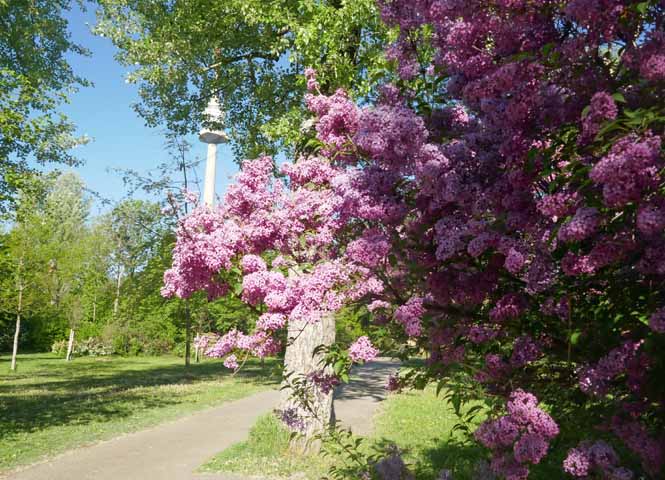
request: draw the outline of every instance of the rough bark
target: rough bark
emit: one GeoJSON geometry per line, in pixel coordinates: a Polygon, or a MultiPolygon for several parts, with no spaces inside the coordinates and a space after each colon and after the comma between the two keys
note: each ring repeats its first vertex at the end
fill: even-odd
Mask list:
{"type": "Polygon", "coordinates": [[[23,284],[20,278],[19,280],[17,310],[16,323],[11,363],[11,370],[16,370],[16,364],[21,323],[22,304],[23,294],[23,284]]]}
{"type": "MultiPolygon", "coordinates": [[[[300,378],[314,371],[321,370],[322,354],[314,354],[315,349],[321,345],[332,345],[335,340],[335,322],[333,316],[329,316],[320,321],[312,324],[305,322],[290,322],[288,329],[288,343],[286,349],[284,363],[284,371],[291,374],[291,379],[300,378]]],[[[280,408],[282,412],[296,410],[298,418],[303,422],[298,430],[302,435],[292,440],[292,449],[299,451],[317,451],[321,445],[314,440],[315,436],[323,432],[333,424],[335,420],[333,400],[333,391],[325,394],[316,388],[311,389],[311,412],[304,408],[297,398],[292,398],[293,391],[285,380],[283,387],[280,408]]]]}
{"type": "Polygon", "coordinates": [[[72,327],[70,330],[68,345],[67,353],[66,357],[66,361],[70,361],[72,357],[74,343],[75,335],[75,331],[72,327]]]}

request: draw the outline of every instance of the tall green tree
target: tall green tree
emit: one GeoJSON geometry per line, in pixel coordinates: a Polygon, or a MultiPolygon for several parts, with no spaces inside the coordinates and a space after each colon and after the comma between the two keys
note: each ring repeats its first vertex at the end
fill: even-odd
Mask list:
{"type": "Polygon", "coordinates": [[[86,243],[91,202],[86,196],[84,183],[77,174],[69,172],[58,175],[46,198],[44,212],[44,220],[49,235],[45,243],[45,252],[48,258],[48,268],[43,277],[45,289],[50,298],[50,303],[59,314],[65,317],[70,330],[67,360],[71,359],[75,333],[83,317],[83,312],[80,298],[85,287],[86,243]]]}
{"type": "Polygon", "coordinates": [[[221,96],[232,142],[241,158],[252,158],[261,153],[292,149],[298,141],[304,111],[302,101],[305,85],[302,75],[305,67],[317,68],[323,89],[346,87],[358,96],[366,96],[385,64],[381,51],[387,34],[379,18],[375,0],[183,0],[175,2],[168,0],[99,0],[97,33],[110,38],[119,49],[117,59],[132,70],[127,80],[139,84],[141,100],[135,109],[151,126],[166,126],[170,131],[184,134],[197,131],[204,120],[202,113],[210,97],[215,94],[221,96]]]}
{"type": "Polygon", "coordinates": [[[158,245],[164,230],[163,222],[164,218],[158,204],[142,200],[127,200],[117,205],[107,216],[106,221],[111,241],[111,249],[110,253],[111,269],[115,282],[115,294],[113,312],[114,318],[119,315],[123,281],[127,278],[131,279],[146,266],[158,245]]]}
{"type": "Polygon", "coordinates": [[[0,212],[6,213],[14,202],[18,189],[25,186],[26,176],[34,172],[27,160],[34,159],[39,163],[58,162],[73,164],[78,162],[70,153],[71,147],[86,140],[75,136],[75,127],[63,114],[59,113],[59,107],[77,87],[87,85],[86,81],[75,74],[67,60],[68,55],[89,53],[71,40],[64,14],[71,6],[71,0],[0,0],[0,212]]]}
{"type": "Polygon", "coordinates": [[[46,225],[40,213],[44,211],[47,183],[38,177],[33,177],[29,188],[19,192],[19,202],[15,212],[13,226],[10,232],[4,236],[0,259],[1,268],[0,287],[0,308],[6,316],[15,318],[15,326],[13,330],[11,370],[16,370],[19,343],[23,333],[22,324],[26,311],[33,309],[39,303],[40,289],[37,282],[39,273],[45,270],[47,263],[43,254],[43,246],[48,236],[46,225]]]}

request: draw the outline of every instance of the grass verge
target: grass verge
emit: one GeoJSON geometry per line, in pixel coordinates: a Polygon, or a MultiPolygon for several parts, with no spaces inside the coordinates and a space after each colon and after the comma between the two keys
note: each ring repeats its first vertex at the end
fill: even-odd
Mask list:
{"type": "Polygon", "coordinates": [[[69,363],[51,354],[20,355],[17,372],[9,373],[9,357],[0,355],[0,468],[1,472],[42,459],[75,447],[138,430],[180,417],[192,412],[240,398],[278,385],[279,377],[272,374],[277,361],[266,361],[265,367],[250,360],[241,372],[233,378],[219,361],[208,360],[185,369],[182,357],[91,357],[77,358],[69,363]]]}
{"type": "Polygon", "coordinates": [[[318,479],[327,472],[329,464],[326,459],[319,456],[305,456],[295,454],[289,451],[290,434],[276,417],[272,414],[267,414],[260,417],[252,428],[247,440],[233,445],[212,458],[209,462],[202,466],[200,470],[208,473],[229,472],[251,476],[259,475],[268,477],[308,479],[318,479]]]}
{"type": "MultiPolygon", "coordinates": [[[[366,443],[368,447],[395,444],[402,450],[404,459],[418,480],[434,480],[442,468],[454,469],[458,480],[469,478],[473,466],[484,454],[478,446],[463,445],[460,435],[451,433],[458,420],[451,405],[435,395],[432,388],[423,392],[417,391],[391,395],[383,404],[375,419],[375,431],[366,443]]],[[[297,455],[288,450],[289,434],[274,416],[267,415],[260,418],[253,428],[247,441],[236,444],[217,455],[200,469],[205,472],[228,472],[247,475],[258,475],[275,478],[319,479],[327,473],[330,465],[342,466],[342,458],[297,455]]]]}

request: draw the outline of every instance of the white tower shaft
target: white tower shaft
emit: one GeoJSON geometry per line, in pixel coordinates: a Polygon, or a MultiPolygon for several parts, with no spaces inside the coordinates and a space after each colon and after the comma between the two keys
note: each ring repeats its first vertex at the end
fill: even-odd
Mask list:
{"type": "Polygon", "coordinates": [[[217,161],[217,144],[213,143],[209,143],[207,149],[207,156],[205,174],[203,200],[204,204],[210,207],[214,206],[215,196],[216,163],[217,161]]]}
{"type": "Polygon", "coordinates": [[[209,207],[214,206],[215,198],[216,165],[217,159],[217,145],[228,142],[228,137],[223,128],[223,122],[224,116],[217,98],[213,96],[210,99],[207,107],[204,112],[207,122],[216,122],[216,128],[210,125],[205,123],[199,133],[199,140],[208,145],[205,175],[204,181],[203,204],[209,207]]]}

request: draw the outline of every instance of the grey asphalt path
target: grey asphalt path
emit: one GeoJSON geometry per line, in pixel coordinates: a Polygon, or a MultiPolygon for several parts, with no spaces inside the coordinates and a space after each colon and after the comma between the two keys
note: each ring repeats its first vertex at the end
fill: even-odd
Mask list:
{"type": "MultiPolygon", "coordinates": [[[[238,400],[142,431],[125,435],[87,447],[76,449],[54,458],[0,478],[11,480],[242,480],[246,476],[198,474],[194,473],[197,468],[215,454],[246,438],[251,427],[259,416],[273,409],[279,401],[279,391],[271,390],[238,400]]],[[[343,425],[350,427],[354,433],[365,434],[371,430],[371,419],[379,403],[385,396],[384,386],[387,376],[398,368],[398,364],[385,359],[380,359],[352,372],[351,382],[336,392],[335,408],[337,417],[343,425]]]]}
{"type": "Polygon", "coordinates": [[[349,383],[342,386],[335,393],[335,414],[343,427],[350,428],[353,433],[360,435],[367,435],[371,433],[373,425],[372,419],[381,401],[385,399],[387,394],[385,387],[388,376],[396,372],[399,367],[399,363],[387,358],[379,358],[360,367],[356,367],[351,373],[351,378],[349,383]]]}

